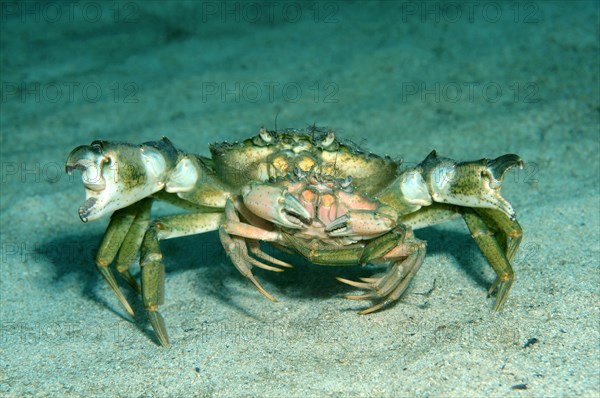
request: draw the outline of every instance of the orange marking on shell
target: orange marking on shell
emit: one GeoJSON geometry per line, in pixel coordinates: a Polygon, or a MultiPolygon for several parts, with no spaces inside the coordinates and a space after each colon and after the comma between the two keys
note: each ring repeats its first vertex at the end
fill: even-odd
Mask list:
{"type": "Polygon", "coordinates": [[[328,207],[332,206],[335,202],[335,198],[331,195],[327,194],[321,197],[321,201],[322,205],[328,207]]]}
{"type": "Polygon", "coordinates": [[[302,196],[305,201],[308,202],[314,202],[315,196],[314,192],[313,192],[309,190],[306,190],[302,192],[302,196]]]}
{"type": "Polygon", "coordinates": [[[277,156],[279,157],[274,158],[272,162],[273,167],[280,172],[281,172],[285,173],[287,170],[289,166],[288,162],[286,158],[282,156],[277,156]]]}
{"type": "Polygon", "coordinates": [[[315,161],[309,157],[305,157],[297,163],[298,167],[303,171],[309,171],[314,167],[315,163],[315,161]]]}

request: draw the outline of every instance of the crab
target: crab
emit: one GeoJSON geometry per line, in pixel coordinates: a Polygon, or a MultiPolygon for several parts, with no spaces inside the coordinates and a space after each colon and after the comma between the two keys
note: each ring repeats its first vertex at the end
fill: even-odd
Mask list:
{"type": "Polygon", "coordinates": [[[388,263],[386,272],[356,281],[338,277],[339,281],[362,290],[363,294],[345,296],[352,299],[373,301],[373,305],[359,312],[365,314],[377,311],[400,298],[424,261],[427,244],[414,236],[413,231],[460,217],[464,219],[472,236],[497,276],[487,294],[497,293],[493,309],[500,310],[507,298],[515,276],[511,265],[522,239],[522,231],[513,208],[499,193],[505,173],[513,167],[523,167],[523,162],[518,155],[506,154],[494,159],[459,162],[439,156],[433,150],[418,166],[406,167],[398,160],[369,153],[350,142],[337,138],[334,131],[312,128],[271,131],[261,128],[257,135],[240,142],[210,145],[211,158],[185,152],[175,147],[168,138],[139,145],[101,141],[77,147],[68,156],[65,172],[81,171],[87,199],[79,209],[79,217],[84,222],[96,220],[107,214],[112,214],[95,259],[98,270],[128,313],[133,317],[134,312],[121,290],[111,267],[140,295],[159,344],[168,347],[169,340],[164,320],[157,308],[163,303],[165,273],[159,241],[217,230],[224,249],[236,268],[267,298],[276,301],[264,288],[252,272],[254,267],[280,272],[292,265],[264,252],[260,242],[268,242],[282,250],[299,255],[318,265],[363,265],[371,263],[388,263]],[[183,209],[183,213],[152,219],[151,208],[154,201],[163,201],[183,209]],[[140,282],[132,275],[131,267],[139,255],[140,282]]]}

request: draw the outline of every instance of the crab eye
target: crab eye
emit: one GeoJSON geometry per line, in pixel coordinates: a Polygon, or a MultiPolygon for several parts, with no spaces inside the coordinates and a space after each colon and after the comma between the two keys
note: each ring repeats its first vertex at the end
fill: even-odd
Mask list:
{"type": "Polygon", "coordinates": [[[335,135],[333,131],[331,130],[329,130],[326,135],[324,139],[322,140],[321,145],[325,148],[329,147],[335,140],[335,135]]]}
{"type": "Polygon", "coordinates": [[[103,142],[99,140],[94,140],[90,145],[91,149],[95,151],[93,152],[101,152],[103,149],[103,142]]]}
{"type": "Polygon", "coordinates": [[[351,185],[352,181],[352,176],[348,175],[344,180],[342,180],[340,184],[343,189],[345,189],[349,187],[351,185]]]}
{"type": "Polygon", "coordinates": [[[261,127],[258,136],[255,136],[252,140],[253,144],[257,146],[262,147],[267,146],[271,144],[273,140],[273,136],[267,131],[265,127],[261,127]]]}
{"type": "Polygon", "coordinates": [[[266,143],[270,143],[272,140],[272,138],[268,132],[265,127],[261,127],[261,128],[259,131],[259,135],[262,140],[266,143]]]}
{"type": "Polygon", "coordinates": [[[304,178],[306,175],[306,174],[302,169],[297,166],[295,166],[293,171],[295,176],[300,179],[304,178]]]}

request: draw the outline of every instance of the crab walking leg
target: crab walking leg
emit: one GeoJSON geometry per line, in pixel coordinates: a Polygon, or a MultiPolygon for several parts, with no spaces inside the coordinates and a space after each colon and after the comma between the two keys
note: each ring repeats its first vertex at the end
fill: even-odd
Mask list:
{"type": "Polygon", "coordinates": [[[225,208],[225,215],[227,222],[220,227],[219,232],[220,239],[224,249],[234,265],[243,276],[249,279],[252,284],[266,297],[271,301],[278,302],[270,293],[268,293],[252,273],[252,264],[265,269],[280,272],[284,270],[269,266],[256,260],[249,255],[245,238],[256,240],[277,241],[279,236],[278,232],[270,231],[266,231],[260,228],[247,224],[241,223],[234,206],[231,200],[227,200],[225,208]]]}
{"type": "Polygon", "coordinates": [[[497,211],[483,208],[476,208],[475,211],[487,224],[495,229],[499,243],[503,249],[508,260],[512,262],[513,259],[517,252],[521,242],[523,233],[520,225],[517,220],[512,220],[502,213],[497,211]]]}
{"type": "Polygon", "coordinates": [[[391,274],[390,278],[388,283],[393,290],[385,297],[386,291],[383,289],[387,286],[384,283],[381,288],[382,293],[377,296],[383,296],[386,298],[379,303],[369,308],[359,312],[360,315],[368,314],[376,311],[399,299],[404,293],[412,280],[420,268],[425,258],[425,243],[421,241],[412,246],[413,250],[406,259],[394,262],[387,274],[391,274]],[[394,282],[391,285],[389,282],[394,282]]]}
{"type": "MultiPolygon", "coordinates": [[[[251,239],[248,239],[247,242],[251,252],[256,256],[262,259],[277,265],[287,268],[293,268],[293,265],[286,262],[280,260],[269,255],[260,249],[259,241],[251,239]]],[[[284,270],[274,268],[278,271],[282,271],[284,270]]]]}
{"type": "MultiPolygon", "coordinates": [[[[104,235],[96,256],[96,264],[99,271],[118,299],[130,315],[134,318],[134,313],[131,307],[121,291],[115,278],[113,273],[110,268],[110,264],[112,263],[121,247],[141,207],[146,206],[139,202],[125,208],[118,210],[111,215],[111,220],[104,235]]],[[[141,202],[149,202],[147,199],[141,202]]]]}
{"type": "Polygon", "coordinates": [[[356,296],[345,296],[350,299],[363,300],[373,300],[382,299],[380,302],[371,307],[359,312],[362,315],[374,312],[384,307],[400,298],[418,271],[424,260],[426,249],[425,242],[412,237],[411,231],[407,231],[407,235],[382,257],[372,261],[392,261],[391,265],[385,273],[368,278],[361,278],[362,282],[353,281],[338,277],[336,278],[341,282],[362,289],[370,290],[370,292],[356,296]]]}
{"type": "Polygon", "coordinates": [[[252,283],[260,293],[273,302],[277,302],[277,299],[265,290],[264,288],[252,273],[252,265],[249,261],[249,255],[248,255],[244,239],[233,237],[226,232],[224,228],[220,228],[219,233],[220,239],[225,251],[238,271],[252,283]]]}
{"type": "Polygon", "coordinates": [[[459,206],[440,203],[433,203],[429,206],[423,207],[418,211],[402,216],[399,220],[400,223],[411,228],[412,230],[416,230],[447,222],[461,217],[460,208],[459,206]]]}
{"type": "Polygon", "coordinates": [[[141,260],[140,264],[141,270],[142,299],[151,324],[157,338],[162,346],[169,347],[169,341],[164,320],[158,311],[158,306],[163,304],[164,298],[164,266],[162,263],[162,255],[158,243],[157,233],[155,228],[151,227],[145,234],[141,249],[141,260]]]}
{"type": "MultiPolygon", "coordinates": [[[[247,209],[241,200],[236,200],[233,204],[236,211],[252,225],[265,230],[272,228],[272,224],[257,216],[247,209]]],[[[269,255],[261,250],[258,240],[248,238],[247,242],[251,252],[256,256],[271,263],[287,268],[294,268],[291,264],[284,262],[269,255]]]]}
{"type": "Polygon", "coordinates": [[[198,234],[210,231],[217,230],[224,220],[223,212],[217,213],[202,213],[167,216],[154,221],[145,232],[141,247],[140,261],[141,273],[141,290],[143,303],[156,336],[162,346],[169,346],[169,341],[164,320],[158,311],[158,307],[164,303],[164,266],[162,262],[162,255],[159,245],[159,240],[198,234]]]}
{"type": "Polygon", "coordinates": [[[262,269],[278,272],[283,272],[284,270],[279,268],[273,267],[263,263],[251,257],[247,250],[247,246],[250,246],[252,252],[254,253],[258,251],[258,255],[267,260],[270,257],[261,251],[260,248],[252,247],[257,245],[259,242],[254,243],[248,242],[239,236],[234,237],[230,235],[239,235],[237,234],[232,234],[231,231],[239,231],[241,230],[246,231],[256,227],[249,226],[242,223],[237,223],[237,228],[232,227],[232,223],[228,223],[225,228],[222,229],[226,232],[225,241],[228,247],[232,251],[227,253],[230,255],[237,255],[242,256],[243,260],[262,269]],[[233,242],[234,246],[231,245],[233,242]]]}
{"type": "Polygon", "coordinates": [[[360,264],[366,264],[371,261],[382,258],[385,255],[401,241],[406,231],[398,227],[397,228],[380,237],[374,239],[366,244],[360,260],[360,264]]]}
{"type": "Polygon", "coordinates": [[[152,205],[152,199],[145,199],[139,203],[139,210],[128,231],[122,242],[121,246],[117,255],[115,267],[123,279],[139,294],[141,293],[140,288],[136,280],[134,279],[129,270],[133,263],[140,249],[144,235],[150,223],[150,212],[152,205]]]}
{"type": "MultiPolygon", "coordinates": [[[[150,212],[152,200],[146,200],[141,203],[139,211],[122,244],[116,259],[116,269],[121,275],[136,292],[141,293],[139,286],[135,279],[131,275],[129,270],[139,252],[145,232],[150,224],[150,212]]],[[[180,199],[175,195],[161,191],[150,198],[170,203],[170,204],[194,212],[209,213],[214,213],[214,209],[206,208],[189,203],[180,199]]],[[[170,223],[179,225],[179,229],[187,223],[191,224],[189,228],[183,228],[182,233],[186,235],[191,231],[195,233],[206,232],[203,230],[199,231],[194,225],[206,223],[205,216],[200,216],[192,215],[188,222],[187,215],[180,215],[170,217],[170,223]]],[[[175,228],[169,232],[172,235],[177,232],[175,228]]]]}
{"type": "Polygon", "coordinates": [[[494,304],[494,311],[500,310],[507,298],[514,279],[514,275],[509,257],[513,256],[517,249],[522,235],[521,228],[517,221],[506,222],[507,216],[499,212],[495,215],[491,212],[484,213],[486,218],[490,218],[494,221],[496,225],[490,225],[479,213],[480,209],[463,209],[463,217],[471,233],[473,238],[488,261],[496,273],[497,277],[487,293],[490,295],[497,290],[496,300],[494,304]],[[495,226],[504,227],[500,231],[496,230],[495,226]],[[506,236],[514,237],[507,242],[506,236]],[[497,235],[500,235],[500,241],[498,240],[497,235]]]}
{"type": "MultiPolygon", "coordinates": [[[[133,223],[122,244],[116,259],[116,269],[128,283],[137,293],[141,293],[139,286],[135,279],[129,274],[129,269],[133,263],[140,249],[144,235],[150,223],[150,218],[151,200],[147,200],[140,206],[140,210],[133,223]]],[[[214,208],[208,208],[191,203],[181,199],[175,195],[164,191],[160,191],[150,197],[156,200],[169,203],[175,206],[195,213],[199,212],[204,213],[214,213],[214,208]]],[[[192,215],[191,224],[199,222],[192,215]]],[[[176,222],[181,225],[186,220],[181,220],[176,222]]]]}
{"type": "MultiPolygon", "coordinates": [[[[215,212],[215,207],[213,206],[210,207],[199,204],[180,198],[177,193],[172,193],[164,190],[155,193],[150,197],[170,204],[181,209],[186,210],[192,213],[210,213],[215,212]]],[[[219,205],[219,209],[221,208],[219,205]]]]}
{"type": "Polygon", "coordinates": [[[265,230],[261,228],[256,227],[252,225],[237,221],[228,220],[228,221],[223,227],[228,234],[233,235],[259,240],[266,241],[270,242],[277,241],[279,237],[279,232],[265,230]]]}

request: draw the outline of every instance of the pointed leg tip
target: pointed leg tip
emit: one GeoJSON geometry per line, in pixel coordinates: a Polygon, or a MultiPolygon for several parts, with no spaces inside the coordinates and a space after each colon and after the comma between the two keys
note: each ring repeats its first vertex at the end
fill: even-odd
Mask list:
{"type": "Polygon", "coordinates": [[[376,298],[377,297],[372,294],[368,293],[360,295],[346,295],[345,297],[346,299],[355,300],[371,300],[376,298]]]}
{"type": "Polygon", "coordinates": [[[272,295],[265,290],[264,289],[260,292],[271,301],[275,303],[276,303],[280,302],[272,295]]]}
{"type": "Polygon", "coordinates": [[[99,271],[109,286],[116,296],[119,301],[132,318],[135,318],[134,312],[127,300],[120,289],[116,280],[112,272],[109,267],[98,266],[99,271]]]}
{"type": "Polygon", "coordinates": [[[354,281],[339,277],[336,277],[337,280],[342,283],[361,289],[373,289],[372,285],[370,283],[366,283],[354,281]]]}
{"type": "Polygon", "coordinates": [[[163,336],[156,335],[159,341],[161,347],[167,349],[171,347],[169,339],[167,335],[166,334],[163,336]]]}
{"type": "Polygon", "coordinates": [[[502,310],[506,301],[506,297],[501,297],[503,298],[497,298],[494,304],[493,309],[494,312],[498,312],[502,310]]]}
{"type": "Polygon", "coordinates": [[[153,310],[148,310],[148,317],[155,334],[155,335],[159,342],[161,346],[165,347],[165,348],[170,346],[169,339],[167,334],[165,322],[163,317],[157,311],[153,310]]]}
{"type": "Polygon", "coordinates": [[[132,308],[125,297],[124,296],[120,291],[114,291],[117,296],[118,299],[125,309],[130,316],[134,319],[135,319],[135,314],[132,308]]]}
{"type": "Polygon", "coordinates": [[[367,315],[372,313],[378,310],[379,309],[378,306],[373,306],[375,307],[372,307],[362,310],[357,313],[360,315],[367,315]]]}
{"type": "Polygon", "coordinates": [[[131,317],[134,321],[136,317],[134,312],[132,308],[130,307],[128,308],[126,308],[126,309],[128,313],[131,317]]]}
{"type": "Polygon", "coordinates": [[[339,282],[353,286],[354,286],[355,283],[360,283],[341,277],[335,277],[339,282]]]}
{"type": "Polygon", "coordinates": [[[275,303],[276,303],[280,302],[273,296],[267,292],[265,291],[261,291],[261,292],[266,298],[275,303]]]}
{"type": "Polygon", "coordinates": [[[379,281],[380,279],[381,278],[367,277],[361,277],[360,280],[366,283],[375,283],[379,281]]]}
{"type": "Polygon", "coordinates": [[[262,294],[267,298],[273,302],[278,302],[278,300],[264,289],[264,288],[252,274],[246,277],[250,280],[259,291],[262,294]]]}

